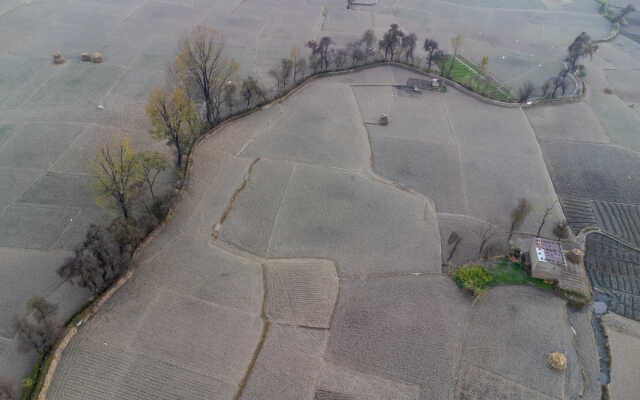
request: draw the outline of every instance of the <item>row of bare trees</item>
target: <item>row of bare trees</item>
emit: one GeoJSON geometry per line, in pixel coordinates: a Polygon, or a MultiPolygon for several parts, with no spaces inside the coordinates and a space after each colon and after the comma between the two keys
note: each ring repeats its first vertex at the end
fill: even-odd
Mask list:
{"type": "Polygon", "coordinates": [[[159,176],[166,171],[175,171],[178,187],[182,184],[196,143],[205,130],[218,123],[226,116],[234,112],[237,97],[242,96],[244,107],[250,108],[267,97],[265,91],[255,77],[249,76],[240,81],[236,80],[237,63],[225,55],[223,37],[209,28],[198,26],[180,39],[175,60],[167,69],[166,85],[156,88],[150,93],[145,110],[151,122],[150,134],[154,139],[164,141],[174,154],[174,169],[164,154],[154,151],[136,152],[127,137],[117,137],[99,150],[90,167],[98,205],[117,209],[120,215],[107,226],[90,225],[84,240],[75,248],[73,253],[58,270],[60,276],[78,286],[86,288],[94,296],[102,292],[120,277],[130,266],[133,253],[143,238],[165,218],[175,198],[175,190],[159,194],[156,188],[159,176]]]}
{"type": "MultiPolygon", "coordinates": [[[[308,60],[300,56],[300,48],[292,48],[289,58],[282,58],[277,66],[269,70],[269,76],[274,79],[276,91],[287,89],[290,85],[294,85],[307,76],[307,72],[316,73],[344,69],[368,63],[373,60],[398,61],[415,64],[415,50],[418,45],[418,38],[416,34],[403,32],[397,24],[392,24],[379,41],[373,30],[366,30],[358,40],[347,43],[345,47],[338,48],[332,38],[328,36],[324,36],[317,40],[309,40],[306,45],[310,52],[308,60]]],[[[440,49],[437,41],[428,38],[423,41],[422,47],[427,54],[425,62],[427,71],[431,71],[435,62],[446,57],[445,53],[440,49]]]]}
{"type": "MultiPolygon", "coordinates": [[[[557,75],[550,78],[543,84],[540,91],[543,98],[556,98],[558,94],[565,95],[570,85],[570,75],[584,75],[586,67],[578,62],[587,56],[591,59],[598,49],[598,45],[592,41],[591,37],[586,33],[582,31],[569,46],[567,50],[567,55],[564,60],[565,66],[557,75]]],[[[527,102],[534,94],[536,90],[535,86],[531,82],[527,82],[519,89],[519,100],[523,103],[527,102]]]]}
{"type": "MultiPolygon", "coordinates": [[[[515,233],[520,230],[526,220],[534,210],[533,205],[525,198],[520,198],[516,206],[511,210],[509,228],[506,232],[506,241],[502,241],[503,234],[492,224],[488,224],[480,231],[475,233],[479,240],[477,256],[485,260],[493,256],[504,254],[506,249],[510,247],[511,241],[515,233]]],[[[463,238],[458,232],[452,231],[447,240],[446,247],[443,247],[443,263],[447,265],[451,262],[463,238]]],[[[558,204],[558,200],[555,200],[545,209],[538,223],[538,227],[535,236],[540,238],[543,234],[543,230],[558,204]]],[[[567,239],[570,235],[570,228],[566,221],[556,221],[553,226],[552,232],[555,237],[562,240],[567,239]]]]}

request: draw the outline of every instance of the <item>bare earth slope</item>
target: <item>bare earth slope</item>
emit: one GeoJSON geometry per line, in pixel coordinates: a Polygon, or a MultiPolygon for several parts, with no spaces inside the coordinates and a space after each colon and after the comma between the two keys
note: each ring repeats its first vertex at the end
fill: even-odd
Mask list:
{"type": "MultiPolygon", "coordinates": [[[[446,209],[445,219],[459,224],[492,223],[504,229],[503,208],[515,198],[536,194],[535,205],[552,204],[555,196],[534,136],[520,110],[492,109],[492,118],[503,121],[499,149],[474,138],[470,119],[485,107],[453,90],[446,94],[428,93],[419,98],[400,98],[392,86],[376,86],[376,96],[361,97],[361,87],[406,79],[406,72],[385,67],[314,82],[285,102],[257,112],[217,132],[197,148],[193,174],[175,216],[142,253],[134,277],[83,327],[64,353],[49,394],[50,399],[231,399],[235,396],[244,399],[493,399],[500,395],[515,399],[568,399],[584,390],[581,360],[594,358],[577,354],[564,301],[530,287],[499,287],[474,304],[441,271],[440,207],[446,209]],[[442,183],[425,180],[426,184],[412,186],[411,174],[395,173],[404,170],[376,164],[378,137],[388,143],[385,157],[401,164],[412,161],[400,146],[409,139],[421,143],[444,143],[451,152],[450,162],[460,174],[452,183],[452,203],[429,198],[442,183]],[[394,109],[396,102],[409,107],[456,107],[455,123],[433,121],[433,129],[425,129],[420,113],[399,116],[386,128],[364,124],[370,116],[394,109]],[[546,355],[553,350],[566,353],[570,368],[562,374],[546,367],[546,355]],[[524,186],[513,179],[513,162],[505,153],[526,155],[528,166],[517,174],[531,184],[524,186]],[[485,200],[490,188],[498,182],[503,186],[492,203],[485,200]],[[471,159],[475,149],[482,157],[471,159]]],[[[449,169],[450,164],[433,163],[429,168],[449,169]]],[[[418,164],[410,164],[419,173],[430,173],[418,164]]]]}

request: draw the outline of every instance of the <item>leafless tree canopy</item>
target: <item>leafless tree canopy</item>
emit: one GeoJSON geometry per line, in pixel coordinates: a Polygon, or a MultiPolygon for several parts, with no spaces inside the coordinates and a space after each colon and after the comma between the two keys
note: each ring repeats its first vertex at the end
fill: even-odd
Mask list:
{"type": "Polygon", "coordinates": [[[514,231],[520,228],[532,210],[532,207],[530,203],[527,199],[521,198],[518,203],[518,204],[511,212],[511,223],[507,243],[511,240],[514,231]]]}
{"type": "Polygon", "coordinates": [[[405,61],[409,63],[410,59],[413,63],[414,57],[414,52],[417,42],[417,37],[415,33],[411,33],[403,37],[402,36],[401,45],[405,55],[405,61]]]}
{"type": "Polygon", "coordinates": [[[434,54],[438,49],[439,46],[437,41],[430,39],[426,38],[423,45],[424,50],[428,53],[428,64],[427,69],[429,73],[431,70],[432,63],[434,59],[434,54]]]}
{"type": "Polygon", "coordinates": [[[19,337],[21,350],[26,351],[34,350],[41,354],[48,352],[58,339],[62,331],[61,327],[56,320],[57,306],[48,302],[43,297],[32,297],[27,304],[27,313],[22,316],[16,316],[13,323],[19,337]]]}
{"type": "Polygon", "coordinates": [[[394,60],[397,54],[397,50],[401,45],[401,40],[406,35],[402,32],[397,24],[391,24],[390,29],[385,33],[383,37],[379,42],[379,48],[384,51],[384,56],[385,60],[394,60]]]}
{"type": "Polygon", "coordinates": [[[205,113],[206,121],[210,124],[218,122],[221,115],[221,108],[224,101],[223,96],[224,85],[230,80],[237,69],[236,63],[225,56],[223,36],[207,27],[198,26],[192,31],[185,35],[179,43],[178,54],[175,69],[180,80],[192,99],[201,99],[205,105],[205,113]]]}
{"type": "Polygon", "coordinates": [[[520,103],[525,103],[530,99],[533,94],[535,90],[535,86],[530,81],[526,81],[523,85],[519,90],[519,99],[520,103]]]}
{"type": "Polygon", "coordinates": [[[570,228],[567,222],[566,221],[562,221],[555,224],[553,230],[553,234],[559,239],[566,239],[569,237],[570,233],[570,228]]]}
{"type": "Polygon", "coordinates": [[[256,99],[260,99],[264,100],[266,96],[264,90],[257,80],[251,76],[248,76],[243,82],[241,91],[244,98],[246,102],[246,107],[250,108],[253,103],[256,99]]]}
{"type": "Polygon", "coordinates": [[[91,224],[88,229],[84,241],[74,249],[74,254],[56,271],[63,279],[67,279],[78,286],[86,288],[94,295],[99,294],[118,278],[127,267],[130,259],[130,254],[113,238],[111,234],[102,227],[91,224]]]}

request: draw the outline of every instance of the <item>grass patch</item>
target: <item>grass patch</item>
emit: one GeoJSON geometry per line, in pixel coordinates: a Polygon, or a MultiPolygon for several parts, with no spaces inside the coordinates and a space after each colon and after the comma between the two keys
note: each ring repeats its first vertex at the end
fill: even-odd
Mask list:
{"type": "Polygon", "coordinates": [[[502,285],[531,285],[540,288],[550,290],[555,290],[556,286],[555,282],[548,282],[538,278],[534,278],[530,276],[521,263],[511,261],[504,257],[498,259],[487,266],[481,265],[472,265],[459,268],[456,272],[454,279],[458,287],[476,296],[490,287],[502,285]]]}
{"type": "Polygon", "coordinates": [[[452,80],[475,92],[496,100],[507,102],[514,102],[515,98],[507,91],[501,88],[491,81],[487,85],[487,82],[480,71],[480,68],[473,64],[468,62],[464,63],[459,59],[455,58],[452,68],[451,65],[451,56],[437,61],[438,68],[442,71],[448,72],[451,67],[451,71],[448,77],[452,80]]]}
{"type": "Polygon", "coordinates": [[[43,354],[38,357],[30,373],[26,378],[22,380],[21,385],[22,385],[21,400],[30,400],[35,398],[42,384],[41,373],[42,373],[47,360],[47,355],[43,354]]]}
{"type": "Polygon", "coordinates": [[[555,283],[548,283],[541,279],[531,277],[524,268],[522,264],[511,261],[505,258],[501,258],[497,263],[487,269],[492,278],[491,286],[506,284],[513,284],[532,285],[540,288],[552,290],[555,288],[555,283]]]}

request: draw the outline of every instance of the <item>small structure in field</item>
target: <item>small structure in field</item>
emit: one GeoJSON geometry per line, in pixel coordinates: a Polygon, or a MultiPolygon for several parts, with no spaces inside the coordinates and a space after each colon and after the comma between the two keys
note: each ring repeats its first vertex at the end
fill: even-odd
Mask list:
{"type": "Polygon", "coordinates": [[[537,238],[533,240],[530,251],[531,263],[531,275],[537,278],[557,281],[562,273],[563,268],[566,264],[560,242],[541,238],[537,238]]]}
{"type": "Polygon", "coordinates": [[[379,125],[385,126],[389,124],[390,120],[389,115],[382,113],[379,119],[379,125]]]}
{"type": "Polygon", "coordinates": [[[57,65],[64,64],[66,61],[65,57],[59,52],[56,52],[53,56],[53,63],[57,65]]]}
{"type": "Polygon", "coordinates": [[[567,261],[574,264],[581,264],[584,260],[584,253],[579,249],[572,249],[568,251],[567,250],[566,257],[567,261]]]}
{"type": "Polygon", "coordinates": [[[407,81],[406,86],[413,89],[414,91],[418,91],[418,89],[423,90],[433,90],[435,91],[440,90],[443,85],[439,78],[423,79],[409,78],[407,81]]]}
{"type": "Polygon", "coordinates": [[[94,63],[102,63],[104,60],[102,55],[98,52],[94,52],[91,56],[91,61],[94,63]]]}
{"type": "Polygon", "coordinates": [[[91,57],[88,53],[84,52],[85,53],[82,53],[80,57],[82,62],[89,62],[91,61],[91,57]]]}
{"type": "Polygon", "coordinates": [[[553,369],[559,371],[564,371],[567,367],[567,361],[566,357],[563,353],[557,352],[549,353],[547,360],[548,365],[553,369]]]}

